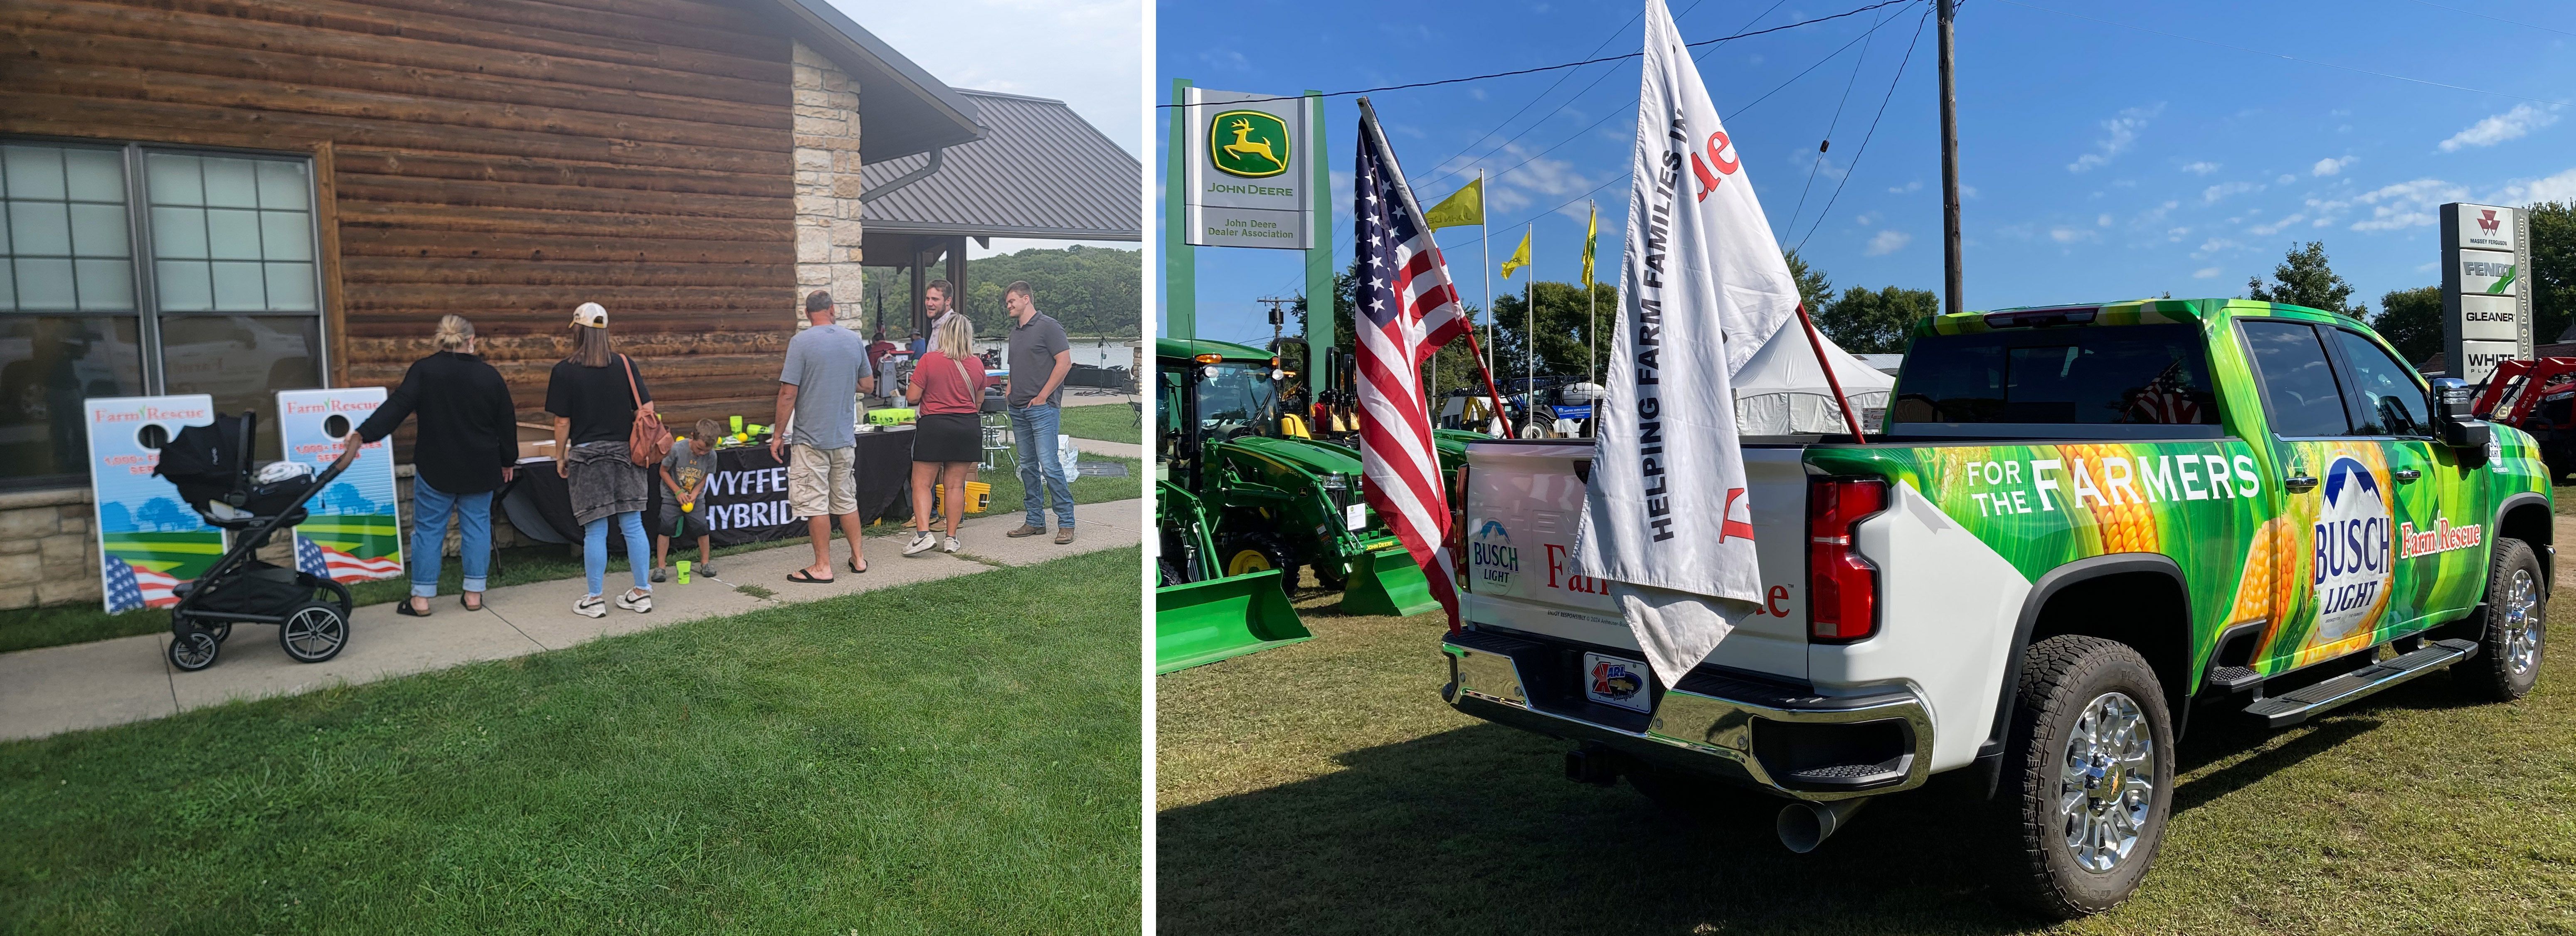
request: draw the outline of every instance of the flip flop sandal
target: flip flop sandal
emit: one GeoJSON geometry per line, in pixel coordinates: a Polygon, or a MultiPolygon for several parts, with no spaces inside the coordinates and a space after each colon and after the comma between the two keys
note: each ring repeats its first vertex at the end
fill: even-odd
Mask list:
{"type": "Polygon", "coordinates": [[[397,603],[397,614],[404,616],[419,617],[424,618],[432,616],[431,612],[414,609],[410,600],[407,598],[397,603]]]}
{"type": "Polygon", "coordinates": [[[836,579],[812,577],[805,569],[799,569],[786,576],[788,581],[797,583],[824,584],[832,583],[836,579]]]}
{"type": "MultiPolygon", "coordinates": [[[[470,612],[479,612],[485,610],[484,606],[468,604],[465,596],[461,593],[459,597],[460,606],[470,612]]],[[[403,603],[408,607],[408,602],[403,603]]]]}
{"type": "Polygon", "coordinates": [[[847,565],[855,573],[862,574],[866,573],[869,569],[859,566],[855,561],[847,565]]]}

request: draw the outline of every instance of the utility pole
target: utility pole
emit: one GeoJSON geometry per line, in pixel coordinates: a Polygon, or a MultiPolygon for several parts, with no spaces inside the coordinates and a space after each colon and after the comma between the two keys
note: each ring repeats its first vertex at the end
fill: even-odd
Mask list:
{"type": "MultiPolygon", "coordinates": [[[[1281,373],[1284,356],[1282,352],[1282,337],[1285,317],[1283,309],[1298,300],[1292,297],[1263,297],[1254,301],[1268,305],[1268,319],[1273,328],[1273,338],[1269,346],[1274,382],[1281,373]]],[[[1274,384],[1271,397],[1272,412],[1269,417],[1276,424],[1277,408],[1284,396],[1284,387],[1274,384]]],[[[1314,386],[1311,373],[1306,380],[1309,387],[1314,386]]],[[[1311,303],[1309,309],[1310,322],[1314,314],[1311,303]]]]}
{"type": "Polygon", "coordinates": [[[1955,0],[1936,0],[1938,13],[1939,87],[1939,112],[1941,137],[1945,271],[1945,312],[1956,313],[1964,311],[1964,297],[1960,208],[1960,190],[1957,156],[1958,141],[1954,68],[1954,36],[1955,0]]]}

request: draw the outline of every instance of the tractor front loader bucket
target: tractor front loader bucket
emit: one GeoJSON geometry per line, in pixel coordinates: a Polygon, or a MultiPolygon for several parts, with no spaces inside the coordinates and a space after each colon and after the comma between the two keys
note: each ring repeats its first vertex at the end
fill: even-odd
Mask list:
{"type": "Polygon", "coordinates": [[[1156,592],[1156,673],[1160,674],[1202,665],[1274,647],[1312,639],[1281,587],[1282,570],[1271,570],[1160,588],[1156,592]]]}
{"type": "Polygon", "coordinates": [[[1409,616],[1441,607],[1429,591],[1427,580],[1409,552],[1399,548],[1371,552],[1353,560],[1351,572],[1344,590],[1340,608],[1345,614],[1366,615],[1409,616]]]}

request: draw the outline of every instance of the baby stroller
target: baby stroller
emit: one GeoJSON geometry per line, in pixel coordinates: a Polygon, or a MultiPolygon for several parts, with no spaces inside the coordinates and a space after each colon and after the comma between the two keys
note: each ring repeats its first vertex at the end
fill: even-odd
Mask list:
{"type": "Polygon", "coordinates": [[[255,556],[277,530],[294,526],[308,518],[303,504],[348,468],[358,450],[352,447],[317,477],[301,464],[277,463],[255,473],[250,452],[257,414],[248,410],[238,417],[219,415],[211,425],[185,427],[162,447],[154,474],[174,483],[184,500],[209,523],[233,533],[231,548],[200,576],[173,589],[180,601],[172,608],[173,639],[167,652],[171,664],[190,673],[212,666],[236,622],[278,625],[282,649],[298,662],[317,663],[334,658],[346,642],[352,599],[349,589],[331,579],[263,562],[255,556]]]}

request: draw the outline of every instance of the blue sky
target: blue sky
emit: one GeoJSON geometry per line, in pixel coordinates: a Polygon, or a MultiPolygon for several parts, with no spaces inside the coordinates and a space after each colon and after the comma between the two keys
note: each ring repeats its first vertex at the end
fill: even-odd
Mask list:
{"type": "MultiPolygon", "coordinates": [[[[2435,205],[2576,199],[2576,85],[2576,8],[2531,0],[2492,0],[2467,14],[2464,0],[2295,0],[2257,5],[2196,0],[2155,5],[2074,0],[1964,0],[1957,21],[1966,290],[1971,308],[2153,296],[2241,295],[2248,275],[2267,274],[2294,241],[2321,240],[2360,298],[2438,282],[2435,205]],[[2332,68],[2331,64],[2478,90],[2457,90],[2332,68]],[[2256,49],[2256,55],[2174,36],[2256,49]]],[[[1924,6],[1913,4],[1700,49],[1699,66],[1783,244],[1796,245],[1839,286],[1941,288],[1941,247],[1934,31],[1926,25],[1900,80],[1894,77],[1924,6]],[[1861,145],[1883,100],[1889,101],[1872,139],[1861,145]]],[[[1636,3],[1246,2],[1157,4],[1154,99],[1167,102],[1173,77],[1224,90],[1289,94],[1437,80],[1637,51],[1636,3]]],[[[1490,198],[1496,263],[1535,218],[1540,276],[1573,280],[1586,192],[1603,204],[1601,279],[1614,278],[1639,65],[1633,59],[1570,70],[1370,95],[1425,205],[1471,178],[1478,163],[1497,173],[1490,198]]],[[[1200,329],[1204,337],[1267,338],[1258,298],[1303,288],[1294,252],[1205,248],[1197,252],[1200,329]]],[[[1668,0],[1687,42],[1844,12],[1870,0],[1668,0]]],[[[1347,170],[1358,112],[1351,96],[1329,102],[1326,147],[1336,176],[1337,253],[1348,262],[1347,170]]],[[[1470,303],[1482,300],[1474,228],[1445,228],[1440,237],[1470,303]]],[[[1168,131],[1168,112],[1151,117],[1158,186],[1168,131]]]]}

